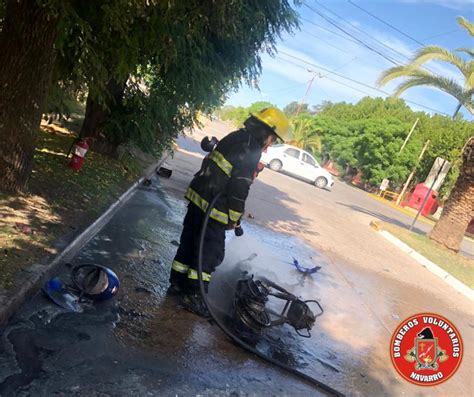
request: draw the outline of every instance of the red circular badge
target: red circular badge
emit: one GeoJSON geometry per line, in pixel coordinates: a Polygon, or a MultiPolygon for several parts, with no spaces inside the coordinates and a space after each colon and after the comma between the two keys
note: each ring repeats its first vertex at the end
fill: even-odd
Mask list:
{"type": "Polygon", "coordinates": [[[421,313],[410,317],[399,324],[392,336],[390,344],[390,354],[393,365],[399,374],[408,381],[419,386],[433,386],[447,381],[457,370],[462,360],[463,352],[463,346],[461,336],[456,327],[447,319],[439,315],[431,313],[421,313]]]}

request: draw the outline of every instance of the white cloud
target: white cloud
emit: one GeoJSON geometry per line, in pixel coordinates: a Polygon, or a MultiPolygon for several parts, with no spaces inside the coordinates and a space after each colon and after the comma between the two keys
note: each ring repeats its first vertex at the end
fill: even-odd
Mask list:
{"type": "MultiPolygon", "coordinates": [[[[302,31],[292,35],[288,35],[277,47],[279,54],[274,58],[267,55],[263,55],[263,73],[260,86],[265,87],[265,93],[255,93],[254,98],[263,96],[271,101],[302,100],[307,82],[314,76],[308,70],[318,71],[312,87],[309,103],[316,103],[323,100],[355,102],[367,95],[385,97],[383,93],[345,79],[340,76],[350,78],[374,87],[378,78],[383,71],[394,65],[385,59],[354,42],[310,24],[305,23],[302,31]],[[272,94],[277,88],[294,85],[302,85],[294,90],[272,94]],[[340,77],[318,68],[319,67],[336,72],[340,77]],[[282,53],[290,54],[290,58],[282,53]],[[312,34],[321,39],[315,39],[312,34]]],[[[413,56],[413,51],[408,42],[385,30],[380,30],[364,25],[362,29],[380,41],[403,55],[396,54],[376,43],[372,44],[382,52],[388,54],[400,61],[406,61],[413,56]]],[[[423,88],[415,88],[401,95],[402,97],[438,110],[449,109],[445,112],[450,113],[451,99],[445,95],[434,90],[423,88]]],[[[449,66],[433,62],[428,65],[430,69],[437,73],[459,79],[459,74],[449,66]]],[[[382,88],[384,92],[391,93],[401,81],[395,81],[382,88]]],[[[415,105],[409,104],[414,110],[426,110],[415,105]]]]}

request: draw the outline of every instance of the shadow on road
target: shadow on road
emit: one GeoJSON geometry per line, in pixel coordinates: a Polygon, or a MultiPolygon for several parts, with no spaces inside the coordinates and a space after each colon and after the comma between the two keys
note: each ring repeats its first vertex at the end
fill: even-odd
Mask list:
{"type": "MultiPolygon", "coordinates": [[[[347,203],[336,202],[336,204],[346,207],[356,212],[359,212],[373,217],[390,224],[398,226],[403,228],[408,229],[408,225],[405,223],[398,220],[376,211],[369,210],[365,208],[355,205],[345,204],[347,203]]],[[[426,235],[426,232],[414,226],[413,231],[414,233],[426,235]]]]}
{"type": "Polygon", "coordinates": [[[300,203],[288,194],[262,181],[257,179],[251,188],[247,208],[251,208],[253,199],[262,201],[267,205],[259,210],[265,213],[261,217],[258,213],[251,215],[255,217],[254,222],[260,226],[266,227],[290,234],[304,233],[309,236],[319,236],[318,232],[314,231],[315,227],[315,221],[309,218],[304,218],[298,214],[291,208],[291,204],[298,204],[300,203]],[[281,207],[285,207],[283,211],[281,207]]]}

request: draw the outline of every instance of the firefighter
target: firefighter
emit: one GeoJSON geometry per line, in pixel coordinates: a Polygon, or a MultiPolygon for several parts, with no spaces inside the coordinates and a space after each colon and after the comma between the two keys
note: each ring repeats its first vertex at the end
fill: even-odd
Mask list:
{"type": "Polygon", "coordinates": [[[202,269],[202,276],[206,289],[216,268],[223,261],[225,252],[225,231],[234,229],[242,217],[249,189],[254,177],[262,152],[279,139],[283,141],[287,140],[289,133],[289,121],[279,109],[271,107],[251,115],[244,123],[244,128],[229,134],[219,142],[212,145],[213,149],[203,161],[200,171],[196,173],[184,197],[189,201],[187,213],[184,219],[180,244],[172,264],[168,294],[179,295],[185,308],[207,318],[208,312],[200,293],[197,273],[199,240],[202,223],[209,203],[217,193],[223,192],[211,213],[205,236],[202,269]]]}

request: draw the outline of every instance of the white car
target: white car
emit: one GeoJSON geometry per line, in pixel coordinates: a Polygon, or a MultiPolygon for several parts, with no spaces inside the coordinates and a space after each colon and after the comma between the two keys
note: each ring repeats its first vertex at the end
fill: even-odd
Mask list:
{"type": "Polygon", "coordinates": [[[335,184],[331,174],[326,170],[321,167],[311,154],[299,148],[285,144],[279,144],[269,147],[266,153],[262,153],[261,162],[269,166],[269,168],[275,171],[281,171],[301,178],[309,181],[319,188],[330,188],[335,184]]]}

